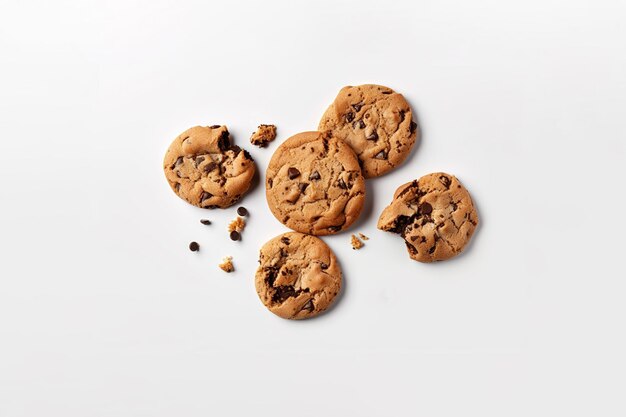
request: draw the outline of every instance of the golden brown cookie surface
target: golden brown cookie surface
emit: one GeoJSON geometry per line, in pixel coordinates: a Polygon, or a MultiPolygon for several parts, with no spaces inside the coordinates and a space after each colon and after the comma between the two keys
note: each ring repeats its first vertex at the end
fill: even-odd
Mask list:
{"type": "Polygon", "coordinates": [[[401,186],[396,190],[392,203],[384,209],[378,221],[378,229],[400,234],[404,238],[410,258],[422,262],[431,262],[449,259],[461,253],[469,242],[479,222],[477,213],[469,193],[453,175],[440,172],[429,174],[401,186]]]}
{"type": "Polygon", "coordinates": [[[417,125],[413,120],[412,109],[402,95],[387,87],[370,84],[357,86],[349,86],[342,88],[332,104],[328,108],[320,121],[318,129],[322,131],[331,131],[333,135],[349,144],[357,155],[361,164],[365,178],[370,178],[382,175],[401,164],[408,156],[416,140],[418,131],[417,125]]]}
{"type": "Polygon", "coordinates": [[[255,282],[256,290],[262,303],[273,313],[283,318],[290,319],[303,319],[313,317],[326,310],[333,302],[340,291],[342,282],[342,273],[334,254],[328,246],[320,239],[313,236],[295,232],[290,232],[275,237],[263,245],[260,251],[260,265],[256,273],[255,282]]]}
{"type": "Polygon", "coordinates": [[[206,208],[226,208],[237,202],[249,188],[256,169],[253,159],[248,153],[237,146],[231,146],[229,131],[226,126],[215,125],[208,127],[197,126],[186,130],[173,141],[166,153],[163,165],[165,175],[172,189],[179,197],[196,206],[206,208]]]}
{"type": "Polygon", "coordinates": [[[336,233],[349,227],[360,216],[365,196],[365,183],[356,156],[347,144],[333,137],[330,133],[312,132],[304,132],[295,135],[288,139],[277,148],[268,166],[266,176],[266,195],[269,207],[276,218],[288,227],[296,231],[316,235],[326,235],[336,233]]]}

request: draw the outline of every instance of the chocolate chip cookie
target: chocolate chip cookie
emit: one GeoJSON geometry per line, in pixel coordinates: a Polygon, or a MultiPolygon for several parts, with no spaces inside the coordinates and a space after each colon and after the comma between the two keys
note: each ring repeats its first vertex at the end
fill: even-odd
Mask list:
{"type": "Polygon", "coordinates": [[[416,140],[418,130],[417,125],[413,120],[411,108],[402,95],[387,87],[370,84],[357,86],[349,86],[342,88],[334,101],[326,111],[321,120],[318,129],[322,131],[330,130],[335,137],[347,142],[358,156],[365,178],[381,176],[399,165],[407,158],[416,140]]]}
{"type": "Polygon", "coordinates": [[[295,232],[290,232],[278,236],[265,243],[260,251],[259,266],[255,278],[256,291],[264,305],[273,313],[283,318],[290,319],[303,319],[313,317],[321,313],[330,306],[341,289],[342,277],[341,270],[331,249],[320,239],[313,236],[295,232]]]}
{"type": "Polygon", "coordinates": [[[171,187],[177,195],[186,201],[196,206],[204,208],[226,208],[237,202],[249,188],[255,172],[255,164],[249,153],[236,146],[231,145],[230,135],[226,126],[215,125],[207,127],[198,126],[186,130],[173,141],[166,153],[163,164],[166,177],[171,187]]]}
{"type": "Polygon", "coordinates": [[[401,186],[396,190],[392,203],[384,209],[378,221],[377,227],[382,230],[400,234],[404,238],[410,258],[422,262],[429,262],[445,260],[453,257],[462,252],[470,240],[479,222],[477,213],[469,193],[453,175],[440,172],[429,174],[401,186]]]}
{"type": "Polygon", "coordinates": [[[365,183],[355,154],[347,144],[333,136],[330,132],[305,132],[294,135],[279,146],[271,159],[266,176],[266,195],[269,207],[276,218],[288,227],[296,231],[316,235],[326,235],[336,233],[349,227],[358,217],[361,212],[365,196],[365,183]]]}

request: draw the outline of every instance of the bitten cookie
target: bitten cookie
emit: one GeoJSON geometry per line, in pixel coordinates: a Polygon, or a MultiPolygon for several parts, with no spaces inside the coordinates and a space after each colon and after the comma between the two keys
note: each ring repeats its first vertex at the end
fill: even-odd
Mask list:
{"type": "Polygon", "coordinates": [[[412,119],[412,111],[409,105],[402,95],[387,87],[370,84],[357,86],[348,86],[341,89],[338,95],[322,117],[318,129],[322,131],[330,130],[335,137],[347,142],[358,156],[365,178],[381,176],[401,164],[408,156],[416,140],[417,134],[417,125],[412,119]]]}
{"type": "Polygon", "coordinates": [[[165,175],[171,187],[177,195],[186,201],[196,206],[206,208],[226,208],[237,202],[249,188],[255,172],[255,164],[249,153],[236,146],[231,145],[229,133],[226,126],[215,125],[208,127],[199,126],[188,129],[174,140],[167,151],[164,160],[164,167],[165,175]]]}
{"type": "Polygon", "coordinates": [[[320,239],[313,236],[295,232],[290,232],[278,236],[265,243],[260,251],[259,266],[255,278],[256,290],[263,304],[273,313],[283,318],[290,319],[303,319],[313,317],[321,313],[330,306],[341,289],[342,277],[341,270],[331,249],[320,239]]]}
{"type": "Polygon", "coordinates": [[[421,262],[431,262],[449,259],[461,253],[470,240],[478,224],[478,216],[469,193],[453,175],[439,172],[426,175],[419,179],[400,186],[396,191],[392,202],[381,214],[377,227],[382,230],[400,234],[405,240],[406,246],[411,258],[421,262]]]}
{"type": "Polygon", "coordinates": [[[294,135],[279,146],[272,157],[266,173],[266,195],[269,207],[276,218],[288,227],[296,231],[316,235],[326,235],[336,233],[349,227],[360,216],[365,196],[365,182],[354,153],[348,145],[334,137],[328,132],[305,132],[294,135]]]}

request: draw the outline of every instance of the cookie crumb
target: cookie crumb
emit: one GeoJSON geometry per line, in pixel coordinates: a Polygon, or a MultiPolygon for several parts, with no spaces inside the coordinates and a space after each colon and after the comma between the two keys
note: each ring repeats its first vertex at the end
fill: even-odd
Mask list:
{"type": "Polygon", "coordinates": [[[232,261],[232,256],[228,256],[224,258],[222,263],[218,265],[222,270],[228,273],[229,273],[234,271],[234,267],[232,261]]]}
{"type": "Polygon", "coordinates": [[[230,222],[229,226],[228,227],[228,231],[231,232],[235,231],[239,233],[241,233],[243,230],[246,224],[245,220],[241,217],[237,217],[237,218],[230,222]]]}
{"type": "Polygon", "coordinates": [[[276,126],[272,125],[260,124],[257,129],[251,136],[250,141],[253,145],[261,147],[261,148],[266,147],[269,142],[273,141],[276,137],[276,126]]]}
{"type": "Polygon", "coordinates": [[[363,247],[364,245],[362,241],[357,237],[353,234],[352,236],[351,234],[351,244],[353,249],[357,250],[363,247]]]}
{"type": "Polygon", "coordinates": [[[362,233],[358,233],[360,238],[363,240],[369,240],[369,237],[368,237],[362,233]]]}

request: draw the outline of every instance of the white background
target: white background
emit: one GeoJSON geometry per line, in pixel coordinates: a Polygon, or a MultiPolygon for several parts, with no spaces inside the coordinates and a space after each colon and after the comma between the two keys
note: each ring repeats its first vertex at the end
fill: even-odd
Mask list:
{"type": "Polygon", "coordinates": [[[625,217],[626,5],[619,1],[319,1],[301,5],[293,1],[231,2],[131,1],[0,1],[0,417],[181,416],[625,416],[625,217]],[[296,132],[315,129],[322,113],[343,85],[380,82],[404,94],[419,116],[424,138],[403,167],[368,183],[366,210],[351,232],[362,231],[372,238],[360,252],[350,249],[348,232],[324,239],[338,255],[345,277],[345,291],[334,309],[319,318],[298,323],[277,318],[262,306],[252,285],[260,245],[286,229],[270,214],[260,185],[241,201],[252,212],[241,243],[230,242],[224,229],[236,210],[205,211],[182,202],[168,187],[160,167],[164,152],[174,137],[192,125],[227,124],[238,144],[250,149],[262,174],[277,144],[296,132]],[[439,169],[457,175],[474,197],[482,222],[467,253],[451,261],[429,265],[410,261],[400,237],[375,230],[376,219],[398,185],[439,169]],[[280,138],[268,149],[252,148],[246,141],[258,123],[276,123],[280,138]],[[215,266],[223,256],[233,255],[237,271],[229,276],[215,266]],[[192,239],[202,244],[197,255],[186,249],[192,239]],[[209,228],[198,223],[204,216],[215,222],[209,228]]]}

